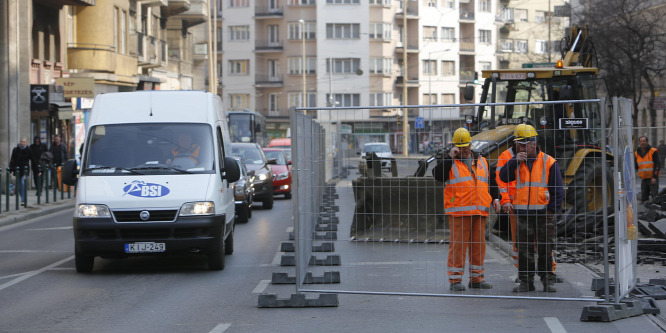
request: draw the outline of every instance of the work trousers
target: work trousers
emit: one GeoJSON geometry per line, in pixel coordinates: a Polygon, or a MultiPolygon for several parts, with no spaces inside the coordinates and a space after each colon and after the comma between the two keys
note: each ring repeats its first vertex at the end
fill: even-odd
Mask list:
{"type": "MultiPolygon", "coordinates": [[[[508,213],[510,222],[511,233],[513,248],[512,256],[513,262],[515,267],[518,268],[518,250],[516,240],[516,236],[517,228],[516,223],[517,225],[517,219],[515,213],[511,212],[508,213]]],[[[556,263],[553,257],[552,266],[552,272],[555,273],[556,267],[556,263]]]]}
{"type": "Polygon", "coordinates": [[[516,239],[518,251],[518,276],[521,282],[526,282],[533,283],[534,279],[535,273],[540,276],[542,281],[554,277],[552,252],[555,241],[555,214],[550,214],[542,213],[540,214],[521,214],[517,216],[517,230],[516,239]],[[535,247],[537,256],[535,269],[535,247]]]}
{"type": "Polygon", "coordinates": [[[653,199],[658,195],[659,182],[658,179],[656,184],[652,184],[651,182],[651,178],[647,179],[642,179],[641,186],[641,201],[643,202],[648,200],[650,195],[651,195],[653,199]]]}
{"type": "Polygon", "coordinates": [[[469,251],[470,263],[469,270],[471,283],[478,283],[484,281],[484,263],[486,247],[485,230],[487,217],[477,215],[460,217],[448,216],[450,228],[450,236],[448,256],[448,274],[450,284],[461,282],[464,274],[464,270],[467,252],[469,251]]]}

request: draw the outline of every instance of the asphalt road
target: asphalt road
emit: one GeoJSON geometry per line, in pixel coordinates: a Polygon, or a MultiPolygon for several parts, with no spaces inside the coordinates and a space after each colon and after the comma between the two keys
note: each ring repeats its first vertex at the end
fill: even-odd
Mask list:
{"type": "MultiPolygon", "coordinates": [[[[97,259],[93,274],[77,274],[74,269],[71,210],[0,228],[0,332],[310,332],[410,332],[414,331],[437,332],[625,332],[629,331],[660,332],[660,327],[645,315],[608,323],[582,322],[578,319],[585,302],[539,300],[339,294],[339,307],[325,308],[258,308],[258,295],[263,292],[275,293],[281,298],[287,298],[296,291],[294,285],[270,285],[272,272],[284,272],[294,276],[294,268],[280,266],[280,243],[287,240],[292,227],[292,200],[277,199],[272,210],[255,209],[249,223],[237,225],[234,255],[228,256],[225,271],[208,271],[204,257],[136,258],[119,260],[97,259]]],[[[341,284],[310,287],[367,290],[377,289],[408,292],[416,290],[432,293],[449,293],[445,270],[446,245],[401,245],[378,243],[369,244],[348,241],[349,190],[342,181],[338,186],[341,223],[335,252],[341,256],[342,266],[312,268],[316,272],[336,270],[341,272],[341,284]]],[[[487,256],[487,277],[496,286],[489,294],[505,294],[512,286],[512,268],[502,252],[489,245],[487,256]]],[[[567,281],[561,286],[562,293],[580,296],[589,294],[588,273],[584,270],[563,267],[567,281]]]]}

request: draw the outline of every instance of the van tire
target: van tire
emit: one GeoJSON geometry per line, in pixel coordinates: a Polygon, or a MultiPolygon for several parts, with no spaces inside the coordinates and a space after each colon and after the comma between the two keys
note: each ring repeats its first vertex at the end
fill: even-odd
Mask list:
{"type": "Polygon", "coordinates": [[[266,209],[271,209],[273,208],[274,200],[274,195],[271,193],[267,198],[263,200],[263,208],[266,209]]]}
{"type": "Polygon", "coordinates": [[[234,229],[233,227],[231,231],[225,240],[224,243],[224,249],[225,255],[229,255],[233,254],[234,250],[234,229]]]}
{"type": "Polygon", "coordinates": [[[223,245],[224,241],[223,235],[221,235],[220,241],[211,249],[208,255],[208,264],[209,270],[223,270],[225,267],[225,246],[223,245]]]}
{"type": "Polygon", "coordinates": [[[94,256],[90,256],[81,254],[78,250],[75,249],[75,263],[76,271],[79,273],[91,273],[93,269],[94,265],[94,256]]]}

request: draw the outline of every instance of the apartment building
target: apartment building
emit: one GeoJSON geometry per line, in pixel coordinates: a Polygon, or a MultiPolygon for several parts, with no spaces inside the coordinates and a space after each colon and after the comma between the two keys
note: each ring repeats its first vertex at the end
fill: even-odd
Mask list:
{"type": "MultiPolygon", "coordinates": [[[[474,72],[493,65],[496,46],[496,0],[429,0],[407,1],[385,0],[257,0],[225,0],[222,8],[223,98],[226,108],[256,110],[266,115],[273,136],[284,136],[287,127],[290,107],[341,106],[365,106],[433,104],[453,104],[461,101],[462,89],[474,76],[474,72]]],[[[396,126],[397,111],[392,109],[350,111],[346,116],[338,112],[336,119],[354,126],[354,133],[367,133],[368,140],[387,137],[397,148],[401,129],[396,126]]],[[[447,132],[450,120],[460,119],[460,110],[436,108],[422,111],[410,110],[410,124],[418,116],[428,119],[437,133],[447,132]]],[[[325,120],[329,113],[320,110],[316,116],[325,120]]],[[[416,135],[411,133],[412,141],[417,141],[416,135]]]]}
{"type": "Polygon", "coordinates": [[[552,0],[547,2],[537,1],[500,0],[498,10],[500,22],[498,33],[497,54],[498,68],[504,69],[521,68],[524,64],[534,66],[547,66],[562,58],[561,53],[560,40],[565,36],[566,30],[570,25],[570,17],[555,16],[554,8],[563,6],[569,3],[562,0],[552,0]]]}

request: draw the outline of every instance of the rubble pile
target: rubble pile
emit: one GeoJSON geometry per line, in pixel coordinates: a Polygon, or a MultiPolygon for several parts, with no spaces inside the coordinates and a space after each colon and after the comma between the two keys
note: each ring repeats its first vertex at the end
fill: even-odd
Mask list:
{"type": "MultiPolygon", "coordinates": [[[[556,234],[557,238],[554,253],[557,262],[570,263],[584,262],[599,263],[603,262],[603,256],[605,244],[603,237],[603,213],[600,209],[598,212],[582,214],[576,213],[575,207],[572,207],[560,216],[556,223],[556,234]]],[[[610,209],[608,212],[609,248],[609,261],[614,262],[614,251],[614,217],[613,213],[610,209]]]]}

